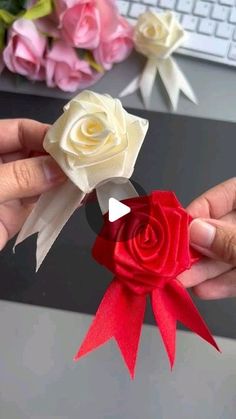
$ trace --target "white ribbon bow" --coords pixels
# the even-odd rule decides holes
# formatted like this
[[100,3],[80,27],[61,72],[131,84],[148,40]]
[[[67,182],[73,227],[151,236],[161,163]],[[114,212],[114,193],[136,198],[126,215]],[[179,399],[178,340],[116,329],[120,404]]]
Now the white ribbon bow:
[[38,233],[36,253],[36,271],[38,270],[48,252],[64,226],[76,209],[83,205],[86,195],[96,189],[100,206],[105,209],[106,196],[113,191],[114,185],[121,184],[120,191],[122,199],[135,193],[131,184],[127,182],[133,172],[135,162],[148,128],[148,121],[126,112],[120,101],[109,96],[87,91],[83,91],[64,107],[64,112],[61,116],[48,131],[44,141],[44,148],[58,163],[68,177],[66,182],[46,193],[42,194],[18,235],[15,246],[34,233]]
[[175,17],[172,12],[168,12],[160,14],[150,11],[140,15],[135,29],[134,40],[136,50],[149,58],[141,75],[137,76],[119,95],[120,98],[131,94],[140,88],[145,107],[149,107],[153,86],[158,72],[169,96],[173,109],[176,111],[180,92],[182,91],[188,99],[197,105],[197,100],[193,90],[180,68],[170,55],[178,48],[186,37],[186,33]]

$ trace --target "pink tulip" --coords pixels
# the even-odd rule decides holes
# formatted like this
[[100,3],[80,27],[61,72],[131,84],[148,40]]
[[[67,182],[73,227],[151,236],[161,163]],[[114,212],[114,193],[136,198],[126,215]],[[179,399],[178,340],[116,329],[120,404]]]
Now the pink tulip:
[[64,39],[72,45],[78,48],[89,49],[93,49],[98,46],[102,37],[111,35],[117,25],[117,19],[118,15],[114,0],[58,0],[56,3],[56,9],[60,22],[60,26]]
[[10,31],[7,45],[3,52],[3,59],[5,64],[9,70],[27,77],[32,80],[43,80],[44,78],[43,58],[46,47],[46,38],[39,33],[34,23],[29,20],[20,19],[14,22]]
[[117,63],[123,61],[129,55],[132,50],[133,46],[133,42],[132,38],[133,32],[132,28],[124,18],[120,17],[119,19],[119,23],[116,29],[110,37],[101,42],[98,46],[93,52],[94,57],[97,62],[102,65],[104,69],[108,70],[112,68],[113,63]]
[[53,87],[57,86],[64,91],[73,92],[80,88],[84,88],[96,82],[102,75],[102,74],[94,72],[86,61],[79,59],[74,49],[62,41],[56,41],[51,49],[48,53],[46,59],[46,79],[48,87]]

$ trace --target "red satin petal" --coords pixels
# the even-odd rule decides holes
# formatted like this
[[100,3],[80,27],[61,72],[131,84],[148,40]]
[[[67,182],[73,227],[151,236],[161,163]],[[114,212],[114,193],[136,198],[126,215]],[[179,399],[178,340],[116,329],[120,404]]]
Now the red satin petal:
[[176,196],[174,192],[170,191],[153,191],[151,194],[152,200],[154,204],[159,203],[160,206],[170,208],[175,208],[182,207],[181,203],[179,201]]
[[180,225],[181,233],[181,242],[179,247],[178,248],[178,254],[177,258],[179,263],[179,269],[175,276],[179,275],[182,272],[191,267],[192,263],[190,255],[189,244],[189,216],[185,210],[179,207],[178,211],[181,217]]
[[166,208],[165,211],[168,221],[170,232],[169,254],[165,264],[165,266],[162,272],[162,275],[168,277],[172,278],[176,276],[179,268],[179,260],[178,258],[179,248],[183,246],[182,240],[181,221],[181,216],[178,211],[170,208]]

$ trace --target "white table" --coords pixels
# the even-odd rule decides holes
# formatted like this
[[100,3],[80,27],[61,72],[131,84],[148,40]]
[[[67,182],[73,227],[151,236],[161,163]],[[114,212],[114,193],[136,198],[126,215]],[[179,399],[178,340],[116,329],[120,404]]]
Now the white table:
[[220,354],[198,337],[186,332],[178,332],[176,366],[171,373],[157,328],[153,326],[144,326],[141,340],[135,380],[131,381],[122,360],[118,349],[113,341],[76,363],[72,361],[73,355],[81,342],[93,316],[0,301],[0,334],[1,338],[0,351],[0,419],[145,419],[235,419],[236,405],[236,341],[224,338],[216,338],[223,354]]

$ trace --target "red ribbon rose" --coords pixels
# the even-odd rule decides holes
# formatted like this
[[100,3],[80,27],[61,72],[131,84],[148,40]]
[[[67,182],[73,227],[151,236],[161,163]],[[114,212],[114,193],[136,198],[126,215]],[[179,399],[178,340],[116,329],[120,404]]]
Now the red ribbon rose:
[[146,296],[150,295],[155,319],[158,326],[172,367],[175,358],[176,324],[178,320],[211,344],[219,351],[216,343],[186,290],[176,278],[181,273],[191,267],[200,257],[190,246],[188,229],[191,218],[178,201],[173,192],[155,191],[148,196],[126,200],[125,204],[132,208],[130,213],[113,223],[109,222],[106,214],[104,226],[101,233],[97,238],[93,250],[93,256],[100,264],[104,265],[116,275],[108,288],[99,307],[94,320],[75,358],[76,361],[82,356],[101,345],[113,337],[115,338],[132,377],[134,377],[134,373],[140,336],[146,305]]

